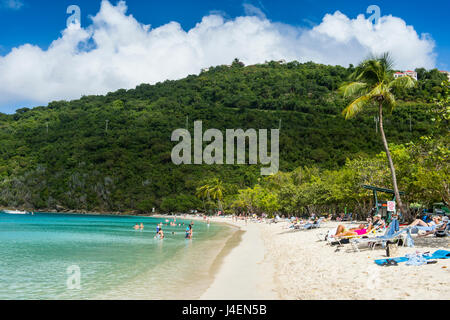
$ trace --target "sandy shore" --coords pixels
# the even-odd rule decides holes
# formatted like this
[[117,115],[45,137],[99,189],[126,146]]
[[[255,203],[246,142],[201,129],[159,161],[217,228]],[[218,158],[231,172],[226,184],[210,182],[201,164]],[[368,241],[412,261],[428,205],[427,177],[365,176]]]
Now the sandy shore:
[[[450,299],[450,259],[439,260],[436,265],[408,266],[403,263],[393,267],[381,267],[373,263],[375,259],[385,258],[385,250],[378,248],[372,251],[364,248],[359,252],[349,251],[350,247],[346,245],[336,252],[337,248],[318,240],[317,235],[337,226],[337,222],[327,222],[321,229],[295,232],[285,229],[286,223],[271,224],[250,222],[246,225],[245,221],[233,222],[227,218],[215,218],[211,221],[233,223],[244,231],[241,242],[225,257],[215,276],[214,281],[206,292],[202,295],[200,299],[225,300],[231,299],[248,300],[273,299],[354,299],[362,300],[381,299]],[[408,253],[434,251],[441,249],[449,250],[449,238],[432,238],[416,239],[416,248],[400,247],[396,256],[403,256]]]
[[266,252],[260,226],[252,223],[247,224],[242,223],[232,223],[239,227],[244,232],[241,240],[238,246],[233,249],[224,259],[215,276],[214,281],[207,291],[201,296],[200,300],[228,300],[232,299],[243,300],[268,300],[279,299],[278,294],[275,290],[274,273],[273,266],[265,256]]

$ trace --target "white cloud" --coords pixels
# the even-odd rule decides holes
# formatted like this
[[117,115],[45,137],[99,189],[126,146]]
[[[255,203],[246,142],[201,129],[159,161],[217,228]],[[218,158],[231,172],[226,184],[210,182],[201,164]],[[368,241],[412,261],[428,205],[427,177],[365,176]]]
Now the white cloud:
[[24,4],[23,1],[19,0],[1,0],[0,7],[6,8],[7,9],[18,10],[23,7]]
[[0,110],[18,101],[31,101],[36,104],[46,103],[53,100],[78,98],[82,95],[103,94],[121,88],[133,88],[140,83],[153,83],[169,79],[177,79],[200,72],[201,68],[222,64],[228,64],[237,57],[246,64],[262,63],[271,60],[297,60],[303,62],[312,60],[319,63],[347,65],[351,63],[356,64],[370,53],[392,52],[398,68],[403,69],[419,67],[431,68],[435,66],[434,43],[427,35],[419,36],[412,26],[407,26],[402,19],[390,16],[381,17],[379,25],[373,26],[362,14],[353,20],[339,12],[326,15],[320,24],[311,29],[303,29],[284,24],[272,22],[262,16],[248,16],[226,19],[219,15],[210,14],[190,30],[186,31],[175,21],[154,29],[140,23],[131,15],[126,15],[127,7],[123,1],[114,6],[104,0],[98,13],[92,19],[92,24],[85,29],[73,24],[63,31],[61,37],[53,42],[46,51],[29,43],[14,49],[4,57],[0,57]]
[[266,19],[266,16],[263,11],[259,8],[253,5],[248,3],[244,3],[243,5],[245,13],[248,16],[256,16],[261,18],[262,19]]

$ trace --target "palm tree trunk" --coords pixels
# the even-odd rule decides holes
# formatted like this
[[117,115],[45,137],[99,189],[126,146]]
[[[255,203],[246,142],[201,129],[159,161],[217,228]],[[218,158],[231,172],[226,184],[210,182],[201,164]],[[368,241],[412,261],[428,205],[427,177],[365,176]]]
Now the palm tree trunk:
[[223,215],[223,211],[220,199],[218,197],[218,205],[219,209],[222,213]]
[[391,155],[389,150],[387,141],[385,135],[383,125],[383,118],[382,105],[380,102],[379,109],[379,125],[381,136],[386,154],[388,160],[391,173],[392,177],[392,181],[397,204],[403,216],[404,217],[408,220],[410,219],[409,214],[407,217],[407,214],[404,209],[399,192],[397,182],[396,174],[395,169]]

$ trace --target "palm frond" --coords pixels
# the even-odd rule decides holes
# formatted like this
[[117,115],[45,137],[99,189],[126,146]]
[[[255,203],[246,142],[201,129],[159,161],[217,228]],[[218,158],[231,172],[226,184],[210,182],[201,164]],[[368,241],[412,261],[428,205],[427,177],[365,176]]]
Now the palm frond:
[[396,105],[396,101],[395,97],[391,92],[387,92],[384,96],[383,105],[383,109],[387,112],[391,114]]
[[339,91],[345,98],[363,94],[367,93],[368,89],[368,85],[366,83],[360,82],[352,82],[347,84],[340,87]]
[[404,76],[393,80],[388,84],[389,88],[404,88],[408,89],[414,87],[416,84],[416,80],[409,76]]
[[383,84],[379,83],[367,94],[373,98],[374,97],[380,96],[381,95],[383,91],[382,89],[382,85]]
[[383,67],[384,71],[386,74],[390,72],[392,69],[394,65],[394,61],[392,57],[389,52],[386,52],[384,53],[378,57],[378,59]]
[[371,96],[367,95],[363,95],[354,101],[344,109],[342,113],[345,117],[347,119],[349,119],[353,117],[361,111],[364,107],[365,106],[369,104],[371,100]]
[[357,68],[355,72],[359,74],[355,78],[356,80],[372,84],[376,84],[382,82],[387,82],[388,76],[391,70],[394,63],[389,53],[385,53],[378,56],[372,55],[361,63]]
[[380,82],[380,77],[382,76],[381,71],[381,67],[378,61],[374,60],[367,60],[363,62],[358,67],[356,79],[356,81],[368,83],[368,84],[372,85]]

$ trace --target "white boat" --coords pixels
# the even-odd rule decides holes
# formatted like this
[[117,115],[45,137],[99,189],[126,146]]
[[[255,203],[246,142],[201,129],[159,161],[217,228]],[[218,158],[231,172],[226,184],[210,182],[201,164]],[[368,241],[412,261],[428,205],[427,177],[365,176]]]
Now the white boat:
[[22,215],[25,215],[30,213],[25,211],[11,210],[4,210],[3,212],[6,214]]

